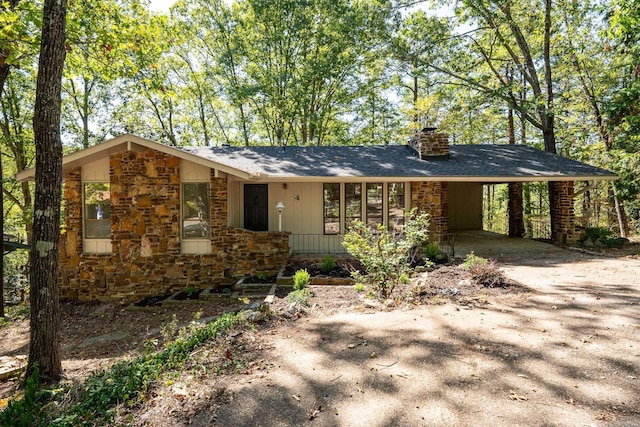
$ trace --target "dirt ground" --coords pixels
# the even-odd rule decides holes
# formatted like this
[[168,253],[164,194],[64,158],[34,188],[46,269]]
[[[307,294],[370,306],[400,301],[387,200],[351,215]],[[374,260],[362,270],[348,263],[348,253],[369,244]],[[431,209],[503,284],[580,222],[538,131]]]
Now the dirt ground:
[[[314,308],[297,320],[276,319],[265,325],[231,334],[203,349],[178,377],[165,378],[139,407],[120,411],[120,425],[269,426],[313,425],[318,426],[512,426],[517,425],[640,426],[640,258],[621,252],[602,256],[571,251],[536,242],[528,249],[511,250],[507,241],[476,249],[476,254],[497,259],[508,277],[521,285],[505,289],[470,289],[462,276],[432,272],[424,280],[434,280],[425,305],[366,306],[351,287],[314,288]],[[65,305],[63,352],[65,368],[71,376],[80,377],[95,368],[141,351],[144,340],[159,336],[160,327],[176,313],[182,322],[188,322],[194,314],[185,310],[132,313],[115,306]],[[28,340],[27,322],[0,329],[0,355],[25,353]]]
[[243,425],[281,426],[294,425],[349,426],[437,426],[592,425],[625,426],[640,425],[640,266],[638,258],[604,258],[563,251],[563,256],[544,256],[510,265],[508,257],[503,260],[507,274],[532,289],[532,293],[489,297],[486,304],[474,306],[453,304],[422,306],[413,310],[369,313],[348,312],[306,317],[277,329],[271,341],[272,347],[263,357],[274,366],[268,373],[239,378],[226,389],[232,401],[216,411],[217,425]]
[[[86,377],[94,370],[106,367],[119,360],[137,355],[144,351],[145,342],[162,339],[162,327],[172,321],[174,316],[179,326],[187,324],[196,317],[205,318],[219,314],[224,311],[239,307],[241,304],[196,304],[158,307],[143,311],[128,311],[125,306],[117,304],[93,304],[63,303],[61,307],[62,317],[61,346],[64,374],[68,380],[81,379]],[[0,327],[0,356],[28,355],[29,333],[29,317],[12,322],[10,326]],[[16,389],[17,379],[0,382],[0,399],[10,396]]]

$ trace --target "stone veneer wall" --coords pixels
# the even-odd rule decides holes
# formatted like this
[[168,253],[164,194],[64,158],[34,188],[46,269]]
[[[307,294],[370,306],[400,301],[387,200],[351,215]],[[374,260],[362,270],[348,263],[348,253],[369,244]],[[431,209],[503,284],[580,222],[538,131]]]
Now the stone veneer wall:
[[411,182],[411,208],[415,207],[420,211],[426,211],[430,216],[430,232],[437,234],[444,234],[448,233],[448,182]]
[[60,244],[61,254],[61,263],[64,258],[69,257],[71,263],[78,264],[80,255],[82,255],[82,240],[83,236],[82,217],[82,173],[81,168],[75,168],[67,173],[64,183],[64,190],[63,207],[65,215],[65,245]]
[[179,158],[149,149],[140,153],[128,152],[114,153],[110,159],[110,171],[112,214],[112,254],[84,254],[82,244],[82,194],[81,169],[75,169],[65,176],[65,232],[61,238],[60,277],[60,298],[87,301],[112,301],[129,302],[148,296],[170,293],[189,287],[204,287],[253,275],[274,275],[287,261],[289,252],[288,233],[255,232],[227,227],[227,179],[211,174],[211,235],[212,254],[180,254],[180,189]]
[[568,181],[566,182],[551,182],[548,184],[552,185],[552,192],[553,214],[551,222],[551,237],[552,243],[559,246],[563,246],[575,243],[578,238],[575,227],[574,204],[574,181]]

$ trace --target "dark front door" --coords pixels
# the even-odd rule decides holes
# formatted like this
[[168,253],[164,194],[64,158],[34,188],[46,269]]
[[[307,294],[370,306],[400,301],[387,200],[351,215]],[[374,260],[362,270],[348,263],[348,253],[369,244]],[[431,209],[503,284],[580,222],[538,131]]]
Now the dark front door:
[[268,184],[245,184],[244,189],[244,228],[255,231],[268,231]]

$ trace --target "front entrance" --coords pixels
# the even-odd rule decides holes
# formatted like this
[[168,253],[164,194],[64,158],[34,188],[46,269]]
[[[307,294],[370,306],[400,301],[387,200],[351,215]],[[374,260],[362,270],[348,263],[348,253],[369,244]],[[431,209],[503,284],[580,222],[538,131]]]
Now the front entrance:
[[258,231],[268,231],[268,184],[244,184],[244,228],[249,230]]

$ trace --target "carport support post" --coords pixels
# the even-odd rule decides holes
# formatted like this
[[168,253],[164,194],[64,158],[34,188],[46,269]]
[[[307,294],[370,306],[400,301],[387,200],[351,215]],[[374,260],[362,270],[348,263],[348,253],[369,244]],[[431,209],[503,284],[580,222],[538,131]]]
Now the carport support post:
[[508,205],[509,231],[509,237],[521,238],[525,236],[525,232],[523,210],[523,184],[520,182],[513,182],[508,184]]
[[550,188],[551,214],[551,237],[552,243],[558,246],[564,246],[575,243],[576,239],[574,208],[574,181],[553,182],[549,181]]

